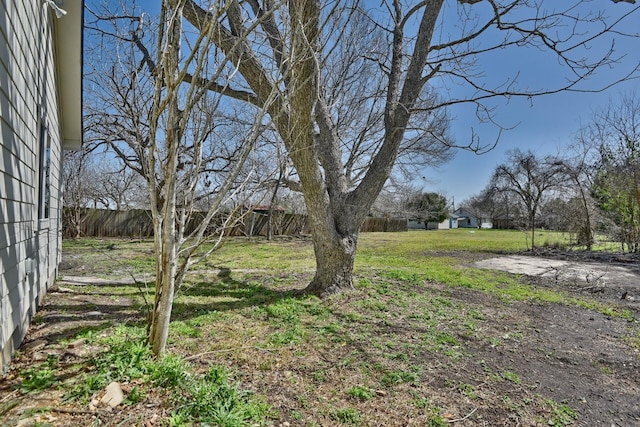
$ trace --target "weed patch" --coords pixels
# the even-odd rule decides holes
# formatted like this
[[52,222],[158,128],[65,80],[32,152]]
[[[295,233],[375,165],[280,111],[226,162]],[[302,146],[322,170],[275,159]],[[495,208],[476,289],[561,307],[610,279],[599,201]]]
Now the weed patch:
[[20,388],[24,393],[36,392],[40,392],[49,388],[58,383],[58,378],[56,374],[55,366],[57,361],[57,357],[49,356],[46,362],[38,366],[31,367],[20,372],[21,379]]
[[153,359],[149,348],[144,341],[144,332],[141,328],[121,326],[114,330],[112,334],[94,338],[99,343],[109,348],[105,351],[98,354],[90,361],[94,369],[85,375],[80,382],[70,387],[67,396],[67,400],[80,400],[85,403],[111,381],[126,382],[136,381],[142,385],[134,387],[127,397],[127,402],[133,404],[143,400],[150,386],[165,390],[174,409],[168,424],[177,426],[190,425],[194,422],[233,427],[255,423],[261,425],[271,412],[270,407],[252,392],[242,390],[232,382],[226,368],[212,365],[204,375],[193,371],[193,366],[178,355],[168,354],[158,360]]
[[547,421],[547,425],[557,427],[563,427],[573,425],[578,418],[574,410],[565,404],[560,404],[550,399],[549,399],[544,402],[550,407],[551,413],[551,417],[545,421]]
[[330,418],[342,424],[351,425],[356,425],[360,423],[361,419],[360,413],[356,409],[350,408],[343,408],[339,409],[335,409],[330,412]]
[[360,386],[353,386],[346,391],[347,395],[355,399],[364,401],[372,399],[376,394],[375,390],[366,387]]

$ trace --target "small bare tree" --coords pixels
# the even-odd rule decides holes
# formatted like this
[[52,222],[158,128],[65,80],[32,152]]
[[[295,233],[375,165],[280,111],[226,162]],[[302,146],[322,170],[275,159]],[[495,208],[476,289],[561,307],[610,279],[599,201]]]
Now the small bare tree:
[[89,147],[85,145],[80,151],[64,151],[63,166],[64,208],[64,218],[65,226],[70,227],[72,230],[65,230],[65,236],[70,234],[76,238],[81,237],[82,233],[82,224],[86,218],[84,212],[91,202],[93,193],[92,183],[94,182],[94,177],[92,176],[91,151]]
[[523,223],[522,218],[522,210],[520,206],[519,198],[507,192],[498,192],[490,184],[477,194],[471,196],[462,202],[461,206],[479,220],[484,217],[490,218],[494,229],[497,228],[509,229],[518,227]]
[[[259,109],[244,108],[235,112],[235,124],[243,123],[244,127],[229,138],[220,136],[225,133],[221,128],[227,119],[220,114],[220,97],[206,85],[196,84],[193,76],[210,75],[212,80],[219,82],[234,73],[234,66],[223,57],[212,55],[210,45],[215,28],[211,26],[202,27],[200,34],[191,34],[183,26],[184,3],[163,0],[157,22],[151,22],[150,17],[135,8],[117,13],[107,10],[94,11],[88,25],[92,35],[87,39],[94,42],[90,64],[94,67],[89,74],[89,109],[85,118],[88,141],[105,144],[129,169],[137,172],[146,180],[154,230],[154,243],[156,263],[156,280],[154,306],[149,321],[149,340],[154,354],[160,355],[165,349],[174,298],[191,265],[217,248],[229,227],[238,219],[234,209],[243,206],[243,197],[249,197],[245,184],[255,176],[249,160],[256,141],[268,123]],[[208,12],[220,17],[228,12],[224,4],[217,3]],[[194,224],[194,212],[206,200],[206,212],[198,217],[198,223]]]
[[574,142],[568,149],[561,159],[563,166],[563,173],[568,179],[563,187],[564,199],[568,202],[565,215],[570,218],[571,225],[568,229],[577,236],[576,242],[580,245],[585,245],[587,250],[591,250],[595,242],[595,232],[598,216],[598,211],[592,193],[596,171],[597,157],[597,143],[589,136],[589,132],[586,128],[579,131]]
[[100,157],[94,156],[94,174],[97,178],[93,184],[94,199],[99,201],[105,208],[118,210],[141,209],[149,209],[149,203],[147,182],[141,175],[126,167],[117,159],[112,159],[112,153],[104,153]]
[[491,188],[498,193],[511,193],[517,196],[525,207],[528,228],[531,233],[531,246],[535,249],[535,239],[536,217],[546,195],[553,190],[558,188],[566,181],[562,162],[557,158],[550,156],[538,158],[531,152],[522,152],[518,149],[508,152],[508,161],[497,166],[491,179]]

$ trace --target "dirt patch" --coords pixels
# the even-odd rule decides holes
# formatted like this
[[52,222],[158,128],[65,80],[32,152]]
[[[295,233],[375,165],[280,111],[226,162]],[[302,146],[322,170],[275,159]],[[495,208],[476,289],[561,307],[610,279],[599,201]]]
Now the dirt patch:
[[628,345],[623,338],[637,336],[640,313],[640,265],[620,255],[595,254],[590,260],[570,255],[559,255],[555,258],[513,255],[491,258],[475,262],[475,267],[500,270],[523,275],[522,282],[556,289],[578,296],[587,296],[598,301],[617,304],[630,312],[631,316],[625,320],[573,306],[554,304],[541,305],[518,303],[518,309],[521,314],[520,321],[527,331],[527,338],[512,348],[504,347],[489,349],[485,352],[488,358],[499,363],[510,363],[520,368],[538,387],[541,394],[553,396],[558,402],[566,402],[573,408],[577,408],[585,425],[628,426],[640,424],[640,351]]
[[601,255],[594,255],[595,259],[591,261],[582,259],[570,258],[569,254],[559,258],[546,258],[538,256],[510,255],[490,258],[474,262],[472,266],[479,268],[499,270],[524,275],[527,281],[538,285],[585,295],[604,301],[613,302],[638,314],[640,307],[640,262],[631,262],[634,258],[619,256],[608,256]]
[[[519,302],[511,304],[503,313],[503,321],[496,326],[504,330],[496,332],[496,344],[469,342],[477,361],[466,368],[467,376],[480,384],[486,376],[487,371],[517,371],[524,383],[529,385],[531,393],[549,397],[575,410],[578,416],[577,426],[640,426],[640,353],[637,348],[631,348],[622,338],[628,335],[632,326],[637,331],[636,323],[572,306],[553,304],[542,305]],[[477,303],[478,294],[474,292],[461,292],[456,296]]]

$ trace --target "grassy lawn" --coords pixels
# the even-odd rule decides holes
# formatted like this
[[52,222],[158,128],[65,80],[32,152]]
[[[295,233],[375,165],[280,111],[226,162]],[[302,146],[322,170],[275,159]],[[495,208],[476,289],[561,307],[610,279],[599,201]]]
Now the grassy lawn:
[[[258,240],[235,239],[194,268],[176,300],[170,332],[170,355],[155,362],[144,345],[144,295],[151,302],[152,285],[64,285],[74,292],[107,296],[112,301],[129,301],[133,315],[73,331],[62,344],[82,338],[97,351],[87,360],[66,363],[53,357],[22,372],[22,389],[31,394],[54,388],[64,396],[64,404],[82,408],[112,380],[127,384],[127,401],[120,413],[122,425],[141,425],[155,414],[160,414],[160,425],[309,425],[405,425],[428,426],[464,425],[465,420],[477,419],[489,423],[511,420],[526,425],[573,425],[577,416],[573,407],[536,391],[532,380],[525,378],[516,365],[500,364],[490,359],[478,359],[478,350],[517,349],[532,334],[518,304],[575,306],[616,317],[629,315],[615,306],[587,299],[578,299],[560,291],[526,285],[517,275],[474,269],[470,262],[494,254],[527,250],[526,233],[516,231],[473,230],[361,234],[355,272],[356,291],[321,300],[315,297],[297,297],[291,290],[304,287],[312,277],[315,265],[310,241],[302,239]],[[61,276],[85,273],[113,280],[136,276],[143,283],[153,272],[151,241],[80,240],[64,242],[66,268]],[[538,243],[564,242],[562,234],[539,232]]]

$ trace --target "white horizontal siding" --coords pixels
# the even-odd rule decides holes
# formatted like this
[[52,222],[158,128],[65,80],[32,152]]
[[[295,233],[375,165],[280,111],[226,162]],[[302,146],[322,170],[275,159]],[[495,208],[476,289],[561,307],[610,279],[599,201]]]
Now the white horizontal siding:
[[[60,258],[61,235],[60,226],[60,195],[61,135],[52,33],[52,13],[42,0],[0,0],[0,154],[0,369],[6,365],[12,353],[22,340],[32,317],[47,288],[54,279]],[[45,112],[44,121],[51,137],[50,170],[51,194],[49,219],[38,219],[40,113]],[[41,90],[46,90],[46,104],[39,107]],[[46,80],[46,89],[41,84]]]

